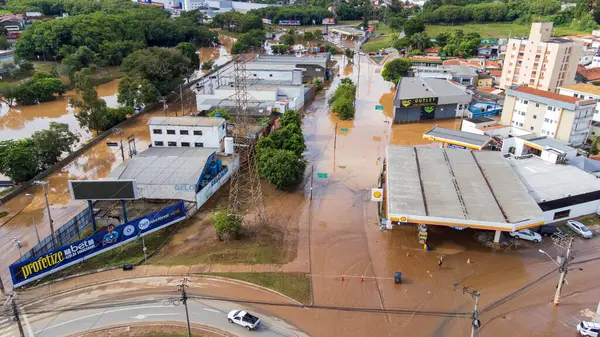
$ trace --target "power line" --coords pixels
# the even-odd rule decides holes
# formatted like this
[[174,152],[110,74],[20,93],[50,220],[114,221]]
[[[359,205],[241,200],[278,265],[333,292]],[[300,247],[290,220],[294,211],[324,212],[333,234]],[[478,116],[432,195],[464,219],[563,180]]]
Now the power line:
[[474,301],[474,308],[472,312],[471,337],[475,337],[477,331],[477,336],[480,336],[480,331],[481,323],[479,319],[479,313],[478,306],[480,293],[476,290],[471,290],[465,286],[461,286],[457,283],[453,285],[453,290],[460,290],[464,294],[468,294]]

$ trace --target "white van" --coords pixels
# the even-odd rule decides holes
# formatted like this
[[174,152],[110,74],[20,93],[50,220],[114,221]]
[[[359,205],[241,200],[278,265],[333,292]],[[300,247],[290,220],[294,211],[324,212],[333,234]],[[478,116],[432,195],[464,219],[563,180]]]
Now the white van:
[[600,323],[581,321],[577,326],[577,330],[581,336],[590,337],[598,337],[600,333]]

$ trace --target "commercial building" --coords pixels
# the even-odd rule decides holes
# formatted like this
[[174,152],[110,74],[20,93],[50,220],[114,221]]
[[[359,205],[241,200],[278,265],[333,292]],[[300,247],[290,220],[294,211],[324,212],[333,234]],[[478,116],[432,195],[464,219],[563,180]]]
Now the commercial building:
[[459,149],[482,150],[489,148],[493,144],[495,145],[491,137],[477,134],[434,126],[434,127],[423,134],[423,138],[432,141],[442,143],[443,148]]
[[596,107],[592,119],[594,121],[600,121],[600,88],[596,85],[581,83],[572,85],[559,88],[559,94],[584,99],[592,99],[597,101]]
[[402,146],[388,146],[386,150],[386,166],[384,195],[387,213],[386,218],[397,224],[418,224],[448,226],[462,228],[466,227],[496,231],[494,241],[499,242],[501,231],[511,231],[543,225],[543,214],[535,201],[529,194],[509,164],[499,152],[491,151],[471,151]]
[[329,69],[330,55],[326,52],[325,54],[313,55],[300,57],[284,55],[259,55],[251,62],[255,64],[268,65],[291,65],[302,71],[302,75],[301,78],[303,82],[310,82],[317,78],[324,81],[329,80],[331,76],[331,70]]
[[539,136],[545,136],[557,139],[575,145],[582,145],[587,139],[591,122],[597,102],[593,100],[568,96],[546,91],[539,90],[525,86],[520,86],[513,89],[507,89],[502,115],[502,124],[513,126],[535,134]]
[[519,157],[533,155],[551,163],[557,164],[564,163],[577,157],[577,150],[566,143],[552,138],[544,137],[539,137],[535,135],[523,135],[519,136],[503,138],[501,150],[502,154],[510,154]]
[[507,160],[542,210],[545,224],[595,213],[600,208],[600,180],[593,175],[571,165],[554,164],[532,155],[524,157],[512,157]]
[[399,82],[397,86],[394,101],[394,121],[397,123],[412,122],[422,120],[426,120],[446,118],[456,118],[464,115],[471,100],[471,95],[467,92],[465,87],[451,81],[442,79],[434,79],[411,77],[403,77]]
[[152,117],[147,124],[150,129],[151,143],[153,147],[188,147],[217,149],[219,151],[223,151],[224,147],[224,139],[226,135],[226,120],[222,118],[210,117],[198,117],[184,116],[182,117]]
[[509,39],[500,82],[500,88],[505,89],[515,85],[524,84],[536,89],[548,91],[555,91],[558,87],[567,85],[574,84],[576,71],[583,45],[583,41],[576,41],[563,38],[555,38],[551,36],[553,24],[549,22],[543,23],[532,23],[529,39]]
[[466,86],[472,86],[477,84],[478,75],[474,68],[466,66],[460,66],[453,65],[449,66],[413,66],[410,71],[413,77],[428,78],[432,78],[452,80]]

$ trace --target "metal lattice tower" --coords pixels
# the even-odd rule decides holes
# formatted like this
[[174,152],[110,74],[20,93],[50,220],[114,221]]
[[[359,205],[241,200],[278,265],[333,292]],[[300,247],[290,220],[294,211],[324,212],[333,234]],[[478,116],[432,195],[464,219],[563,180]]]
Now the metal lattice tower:
[[234,145],[239,158],[239,167],[237,171],[233,173],[231,179],[228,206],[228,214],[242,217],[248,212],[254,212],[256,217],[266,219],[266,214],[262,192],[261,184],[255,160],[255,156],[254,152],[257,139],[250,134],[252,124],[249,114],[250,108],[248,107],[249,97],[247,90],[247,81],[246,62],[247,56],[241,55],[234,60],[234,81],[236,109],[234,134]]

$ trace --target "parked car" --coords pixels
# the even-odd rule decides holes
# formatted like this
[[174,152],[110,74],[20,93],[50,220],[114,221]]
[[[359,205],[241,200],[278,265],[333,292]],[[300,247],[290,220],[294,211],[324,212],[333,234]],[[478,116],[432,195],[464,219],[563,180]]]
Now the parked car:
[[532,231],[528,229],[524,229],[514,232],[510,232],[509,235],[513,237],[518,239],[522,239],[535,242],[538,243],[542,241],[542,239],[541,235]]
[[539,233],[544,236],[552,236],[550,235],[565,236],[566,232],[559,228],[555,226],[547,225],[543,225],[538,228],[538,233]]
[[573,220],[568,220],[566,224],[567,228],[568,227],[576,233],[581,236],[587,239],[591,238],[593,234],[592,233],[585,225],[580,222]]
[[590,337],[598,337],[600,334],[600,323],[581,321],[577,326],[577,330],[581,336]]
[[228,321],[231,323],[235,323],[244,327],[249,331],[256,329],[260,322],[259,318],[245,311],[238,310],[234,310],[229,312],[228,317]]

